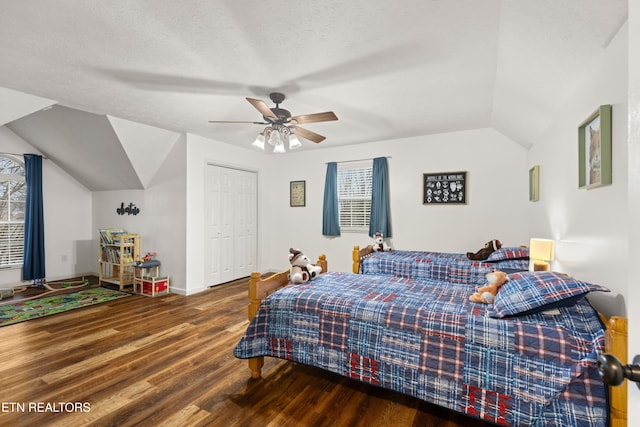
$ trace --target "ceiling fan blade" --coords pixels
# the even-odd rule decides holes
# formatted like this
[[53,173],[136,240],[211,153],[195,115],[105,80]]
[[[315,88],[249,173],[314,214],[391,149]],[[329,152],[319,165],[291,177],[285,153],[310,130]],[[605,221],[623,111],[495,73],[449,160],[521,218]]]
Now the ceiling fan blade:
[[278,118],[271,110],[264,101],[247,97],[246,100],[254,106],[262,115],[262,116],[270,118],[274,120],[278,120]]
[[248,124],[254,124],[263,125],[267,125],[270,124],[265,122],[245,121],[218,121],[210,120],[207,122],[212,123],[229,123]]
[[322,141],[327,138],[323,136],[316,133],[300,127],[296,126],[290,126],[289,128],[292,132],[298,136],[302,137],[316,143],[322,142]]
[[321,113],[317,113],[304,115],[295,116],[290,119],[295,121],[299,124],[303,124],[310,123],[331,121],[338,120],[337,116],[332,112],[325,112]]

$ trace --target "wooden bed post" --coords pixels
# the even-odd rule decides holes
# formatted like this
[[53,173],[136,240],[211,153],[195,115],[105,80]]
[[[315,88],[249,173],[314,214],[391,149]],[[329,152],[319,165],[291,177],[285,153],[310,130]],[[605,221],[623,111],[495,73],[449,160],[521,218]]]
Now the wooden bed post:
[[[257,312],[261,302],[261,298],[259,298],[258,287],[258,283],[261,279],[261,272],[252,272],[250,277],[248,291],[248,297],[250,301],[248,308],[248,320],[251,321]],[[248,360],[248,363],[252,378],[259,378],[261,375],[261,369],[264,364],[264,357],[256,357]]]
[[[626,365],[628,358],[628,321],[626,317],[611,316],[605,323],[606,327],[605,342],[605,352],[616,356],[622,365]],[[624,383],[620,386],[609,386],[610,400],[610,423],[611,427],[627,427],[628,416],[627,411],[627,394],[628,380],[625,379]]]
[[327,261],[326,256],[325,254],[320,254],[316,263],[316,264],[321,266],[322,268],[321,274],[322,273],[326,273],[328,270],[328,265]]
[[356,245],[353,247],[352,254],[352,260],[353,264],[352,265],[352,272],[358,275],[359,271],[360,264],[359,251],[359,247],[360,246]]
[[[248,305],[248,320],[251,321],[257,313],[263,299],[272,293],[285,286],[289,283],[289,269],[287,269],[263,279],[261,272],[252,272],[249,280],[248,289],[248,298],[250,301]],[[264,364],[264,356],[247,359],[252,378],[261,378],[261,370]],[[316,264],[322,267],[322,273],[328,272],[328,265],[326,255],[322,254],[318,258]]]
[[352,268],[352,272],[356,274],[360,273],[360,260],[364,257],[374,252],[372,245],[365,246],[362,250],[358,245],[354,245],[352,252],[352,262],[353,260]]

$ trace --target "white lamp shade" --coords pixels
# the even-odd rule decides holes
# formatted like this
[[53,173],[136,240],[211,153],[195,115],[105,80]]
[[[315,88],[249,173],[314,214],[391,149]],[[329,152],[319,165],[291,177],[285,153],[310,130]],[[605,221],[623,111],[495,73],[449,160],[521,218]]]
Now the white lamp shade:
[[279,140],[274,147],[273,153],[285,153],[285,147],[282,141],[280,140]]
[[301,147],[302,145],[301,143],[295,134],[291,133],[290,132],[289,139],[289,149],[292,150]]
[[548,239],[531,239],[530,244],[529,255],[531,259],[535,260],[548,261],[553,259],[553,241]]
[[275,147],[276,147],[283,144],[282,138],[279,131],[275,129],[273,129],[270,134],[268,143]]
[[264,150],[265,138],[263,134],[262,133],[258,135],[252,145]]

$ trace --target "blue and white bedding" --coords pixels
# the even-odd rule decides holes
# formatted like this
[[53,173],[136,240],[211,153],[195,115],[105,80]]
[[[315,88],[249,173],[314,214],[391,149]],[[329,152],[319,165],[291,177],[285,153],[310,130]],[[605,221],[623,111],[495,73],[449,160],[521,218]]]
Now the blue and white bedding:
[[492,317],[491,305],[471,303],[468,299],[475,286],[433,280],[344,273],[326,273],[303,285],[289,285],[266,298],[233,353],[239,358],[272,356],[314,366],[367,383],[400,392],[498,425],[517,426],[606,426],[608,421],[607,390],[597,371],[596,360],[604,345],[604,329],[595,311],[583,297],[567,306],[554,308],[550,315],[544,312],[500,318]]
[[493,253],[487,260],[479,261],[469,260],[465,254],[419,251],[396,250],[384,252],[374,252],[360,259],[360,274],[388,275],[409,278],[426,278],[461,283],[480,284],[486,281],[486,274],[499,269],[507,273],[529,269],[528,251],[524,248],[504,248]]

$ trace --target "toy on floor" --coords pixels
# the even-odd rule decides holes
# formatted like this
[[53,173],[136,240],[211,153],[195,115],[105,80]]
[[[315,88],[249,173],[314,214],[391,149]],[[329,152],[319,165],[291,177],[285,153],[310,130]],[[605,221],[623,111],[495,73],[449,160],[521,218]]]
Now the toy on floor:
[[487,259],[492,252],[496,251],[502,247],[501,241],[495,239],[486,243],[481,249],[474,253],[470,252],[466,253],[467,258],[471,260],[483,260]]
[[152,258],[156,256],[158,254],[155,252],[148,252],[147,254],[140,258],[135,261],[134,264],[135,266],[139,266],[148,265],[144,263],[147,263],[152,260]]
[[290,248],[289,260],[291,264],[289,276],[290,282],[294,284],[300,284],[316,278],[322,271],[322,267],[312,264],[309,258],[298,249]]
[[49,282],[49,284],[53,285],[58,284],[62,285],[64,287],[73,287],[81,285],[86,285],[90,284],[89,280],[87,279],[83,276],[80,280],[68,281],[63,281]]
[[495,271],[485,275],[489,284],[478,288],[476,293],[470,296],[469,300],[477,303],[492,304],[501,286],[508,282],[507,273],[500,271]]
[[374,238],[374,242],[372,246],[373,251],[377,252],[380,251],[391,251],[391,249],[384,240],[384,237],[382,233],[378,232],[376,232],[373,237]]
[[156,252],[150,253],[152,252],[148,252],[142,259],[143,262],[149,261],[150,260],[155,256],[158,254]]

